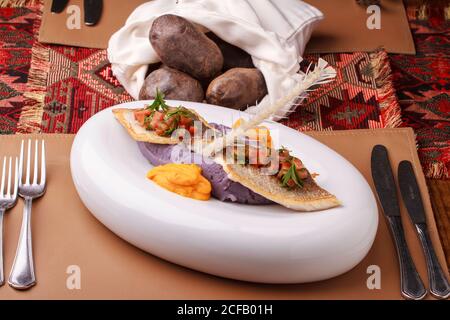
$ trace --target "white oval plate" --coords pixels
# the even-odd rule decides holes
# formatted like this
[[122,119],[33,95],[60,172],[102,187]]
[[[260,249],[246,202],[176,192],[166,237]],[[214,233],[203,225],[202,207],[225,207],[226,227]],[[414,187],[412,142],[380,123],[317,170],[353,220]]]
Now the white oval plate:
[[[123,239],[144,250],[171,262],[204,272],[228,278],[265,283],[297,283],[317,281],[337,276],[351,269],[363,259],[371,247],[377,230],[378,218],[376,202],[370,187],[358,170],[337,153],[310,137],[277,123],[266,123],[272,132],[278,132],[282,138],[281,143],[302,159],[308,169],[320,174],[316,179],[319,185],[337,196],[344,203],[341,207],[318,212],[307,213],[295,212],[278,205],[258,206],[224,203],[214,199],[204,202],[182,197],[161,188],[146,178],[147,171],[152,167],[139,151],[137,145],[115,119],[110,108],[95,115],[84,124],[75,138],[71,153],[71,170],[74,183],[82,201],[98,220]],[[240,112],[206,104],[168,101],[169,105],[182,105],[196,110],[208,121],[229,125],[241,116]],[[115,107],[140,108],[145,102],[126,103]]]

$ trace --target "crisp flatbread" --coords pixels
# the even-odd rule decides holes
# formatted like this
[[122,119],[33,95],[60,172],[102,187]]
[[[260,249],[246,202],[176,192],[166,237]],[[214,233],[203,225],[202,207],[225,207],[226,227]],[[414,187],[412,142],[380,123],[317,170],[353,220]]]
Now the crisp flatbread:
[[[158,144],[177,144],[180,142],[179,139],[168,137],[159,136],[153,131],[148,130],[141,126],[134,116],[135,111],[145,110],[143,109],[136,109],[118,108],[112,110],[113,114],[119,122],[127,131],[132,138],[136,141],[142,142],[146,142]],[[206,127],[211,128],[205,119],[204,119],[193,110],[189,109],[189,111],[193,113]]]

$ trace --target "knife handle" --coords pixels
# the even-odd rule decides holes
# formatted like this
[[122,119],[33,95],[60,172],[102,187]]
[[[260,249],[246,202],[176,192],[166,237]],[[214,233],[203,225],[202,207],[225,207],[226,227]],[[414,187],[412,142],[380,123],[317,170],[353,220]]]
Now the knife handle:
[[450,295],[450,286],[448,281],[439,263],[430,238],[429,235],[426,224],[415,224],[416,228],[425,254],[427,266],[428,275],[430,284],[430,293],[435,297],[439,299],[447,299]]
[[404,298],[411,300],[421,300],[426,296],[427,292],[423,283],[417,271],[411,256],[404,236],[404,232],[400,216],[386,216],[389,225],[393,236],[399,260],[401,283],[401,293]]
[[101,0],[84,0],[84,9],[85,25],[89,26],[93,26],[97,24],[101,17],[102,12],[103,8],[103,1]]

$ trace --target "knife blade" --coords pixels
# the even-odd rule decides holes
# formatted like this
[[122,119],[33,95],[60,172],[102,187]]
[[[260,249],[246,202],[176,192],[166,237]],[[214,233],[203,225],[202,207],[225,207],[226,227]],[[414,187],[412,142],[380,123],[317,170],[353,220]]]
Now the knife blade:
[[389,161],[387,149],[384,146],[378,145],[373,148],[371,163],[372,175],[377,192],[385,215],[390,216],[400,216],[400,210],[397,196],[396,185]]
[[101,0],[84,0],[84,19],[85,25],[92,26],[97,24],[100,19],[102,13],[103,7],[103,1]]
[[387,148],[381,145],[378,145],[373,148],[371,158],[371,166],[372,176],[381,206],[386,219],[391,231],[396,249],[399,262],[401,285],[401,294],[405,299],[419,300],[424,298],[427,292],[414,264],[409,251],[405,237],[401,219],[396,186],[390,163]]
[[412,222],[415,226],[425,255],[431,294],[437,298],[442,299],[447,299],[450,295],[450,285],[440,265],[433,247],[428,231],[425,213],[420,191],[412,164],[408,161],[403,161],[399,164],[398,171],[398,179],[402,197]]
[[398,173],[399,185],[402,197],[408,210],[409,215],[411,219],[414,224],[426,224],[426,220],[425,213],[420,192],[417,181],[415,177],[414,170],[411,163],[408,161],[402,161],[399,165],[398,169]]
[[59,13],[63,12],[69,1],[70,0],[53,0],[51,6],[51,12],[54,13]]

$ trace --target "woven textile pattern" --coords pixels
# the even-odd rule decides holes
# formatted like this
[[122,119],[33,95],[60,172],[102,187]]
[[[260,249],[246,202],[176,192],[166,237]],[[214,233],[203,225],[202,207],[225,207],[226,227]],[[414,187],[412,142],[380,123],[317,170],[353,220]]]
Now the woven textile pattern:
[[[390,80],[390,70],[385,51],[381,51],[373,54],[359,52],[347,54],[328,54],[319,56],[328,62],[338,71],[335,81],[321,87],[311,93],[305,101],[283,122],[288,126],[300,130],[336,130],[353,129],[397,127],[400,123],[400,112]],[[305,57],[304,65],[317,61],[319,55],[311,55]]]
[[42,132],[76,133],[83,123],[95,113],[113,105],[132,100],[112,74],[111,68],[107,58],[105,50],[77,48],[62,46],[48,46],[49,63],[46,94],[44,100],[44,107],[41,126]]
[[15,133],[17,128],[22,109],[26,100],[23,94],[27,88],[28,74],[30,66],[32,47],[34,42],[33,33],[35,29],[34,25],[38,16],[38,8],[32,7],[28,8],[4,8],[0,9],[0,134],[8,134]]
[[399,55],[390,55],[394,78],[394,82],[402,112],[403,125],[414,128],[417,138],[419,149],[419,154],[426,176],[432,178],[450,178],[450,83],[449,79],[450,69],[450,1],[437,1],[425,3],[408,5],[408,15],[415,42],[417,54],[416,56]]
[[[427,177],[449,177],[450,149],[449,145],[450,131],[448,123],[449,105],[449,84],[448,79],[450,46],[448,38],[449,28],[449,10],[441,6],[413,5],[408,6],[408,13],[418,52],[418,56],[388,55],[382,51],[369,54],[360,52],[320,55],[337,69],[337,80],[319,88],[310,95],[283,123],[297,130],[336,130],[409,126],[415,128],[419,146],[419,153]],[[40,22],[39,6],[35,5],[17,8],[0,8],[0,133],[22,133],[35,132],[76,133],[83,123],[97,112],[109,106],[132,100],[112,74],[105,50],[39,44],[35,38]],[[303,68],[311,61],[318,61],[318,54],[305,57]],[[398,102],[393,88],[397,89]]]

